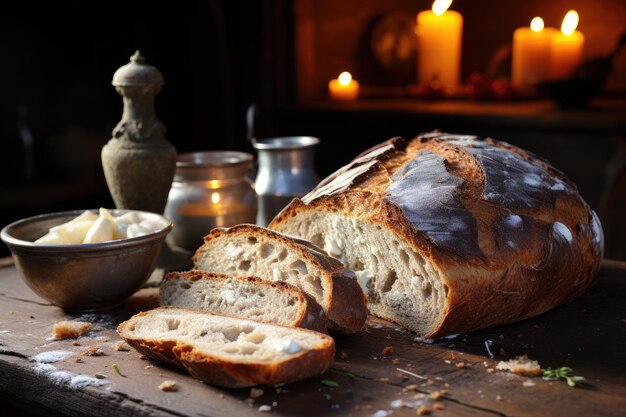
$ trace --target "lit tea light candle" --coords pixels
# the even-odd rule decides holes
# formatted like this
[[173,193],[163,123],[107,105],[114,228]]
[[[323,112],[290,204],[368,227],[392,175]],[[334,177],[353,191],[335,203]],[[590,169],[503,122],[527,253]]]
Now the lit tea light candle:
[[550,28],[544,28],[544,20],[540,17],[535,17],[531,22],[529,27],[518,28],[514,31],[513,38],[512,61],[512,72],[511,77],[512,85],[517,88],[527,88],[550,76],[550,68],[549,64],[551,57],[551,42],[555,31]]
[[460,13],[448,10],[453,0],[436,0],[432,6],[432,10],[424,11],[417,14],[418,54],[418,83],[423,86],[434,80],[440,81],[448,91],[453,91],[459,87],[463,19]]
[[585,37],[581,32],[576,30],[579,20],[579,15],[575,10],[568,11],[563,20],[560,33],[555,34],[552,38],[552,48],[550,66],[550,73],[551,77],[556,79],[569,77],[580,64],[582,60],[582,56]]
[[329,82],[328,87],[329,93],[331,98],[339,100],[353,100],[357,98],[359,94],[359,83],[353,79],[351,74],[346,71],[340,74],[337,79],[334,79]]

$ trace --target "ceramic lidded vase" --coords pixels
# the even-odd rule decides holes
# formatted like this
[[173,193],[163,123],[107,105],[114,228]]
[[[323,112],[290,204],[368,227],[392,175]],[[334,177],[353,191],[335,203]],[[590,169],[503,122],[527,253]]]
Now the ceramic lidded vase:
[[113,138],[103,147],[101,155],[104,172],[110,193],[117,208],[143,210],[158,213],[163,213],[176,168],[176,150],[165,138],[166,129],[156,116],[154,108],[154,100],[164,83],[163,76],[157,68],[147,64],[140,52],[136,51],[130,59],[130,63],[119,68],[114,74],[112,83],[123,98],[124,107],[122,118],[113,131]]

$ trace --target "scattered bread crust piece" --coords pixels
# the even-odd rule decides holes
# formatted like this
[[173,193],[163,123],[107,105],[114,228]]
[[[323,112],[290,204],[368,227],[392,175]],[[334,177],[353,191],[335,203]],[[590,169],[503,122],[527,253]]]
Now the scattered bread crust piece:
[[129,344],[124,341],[120,341],[116,343],[115,348],[116,351],[130,351],[131,349]]
[[100,347],[101,346],[95,345],[87,348],[82,354],[82,355],[89,356],[100,356],[104,355],[104,353]]
[[537,361],[528,358],[527,355],[522,355],[508,361],[502,361],[497,364],[496,368],[497,370],[508,371],[518,375],[531,376],[538,376],[543,374],[543,371]]
[[172,380],[165,380],[157,387],[162,391],[170,392],[177,391],[178,389],[176,382]]
[[73,338],[77,338],[87,333],[91,328],[91,323],[78,321],[61,321],[54,324],[53,329],[53,336],[55,340],[59,340]]

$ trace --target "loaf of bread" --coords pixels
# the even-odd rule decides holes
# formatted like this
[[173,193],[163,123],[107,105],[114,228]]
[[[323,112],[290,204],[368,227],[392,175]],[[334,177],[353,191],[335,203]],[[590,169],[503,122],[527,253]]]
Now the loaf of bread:
[[213,229],[204,239],[205,243],[196,252],[193,258],[195,269],[234,276],[250,275],[273,281],[284,281],[299,288],[314,298],[321,306],[328,320],[330,328],[346,333],[350,333],[360,330],[364,326],[367,316],[366,298],[353,272],[345,268],[343,264],[309,242],[291,237],[257,226],[244,224],[225,229],[221,228]]
[[281,384],[306,378],[322,373],[328,369],[333,362],[335,351],[334,341],[330,336],[306,329],[288,327],[231,317],[215,315],[207,312],[173,307],[161,307],[134,316],[119,325],[117,331],[132,347],[149,358],[186,369],[194,377],[207,383],[227,387],[245,387],[260,384]]
[[185,272],[171,272],[166,275],[160,289],[160,306],[176,306],[185,308],[202,310],[217,314],[237,317],[295,327],[301,327],[326,333],[326,318],[323,311],[317,302],[298,288],[284,282],[273,282],[254,277],[230,277],[226,275],[194,270]]
[[484,328],[535,316],[583,294],[591,284],[603,253],[603,234],[599,219],[577,192],[575,185],[560,172],[539,157],[503,142],[471,136],[432,132],[407,141],[401,138],[391,139],[361,154],[349,164],[322,181],[315,189],[301,199],[295,199],[269,224],[272,229],[311,240],[354,270],[369,299],[370,313],[392,320],[425,337],[433,337]]

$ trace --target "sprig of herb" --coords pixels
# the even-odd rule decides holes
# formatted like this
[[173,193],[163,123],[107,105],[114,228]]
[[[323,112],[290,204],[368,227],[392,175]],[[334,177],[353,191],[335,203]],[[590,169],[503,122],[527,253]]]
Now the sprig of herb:
[[321,383],[326,386],[330,387],[335,388],[339,387],[339,384],[336,382],[332,380],[326,379],[322,380],[321,379]]
[[107,378],[107,376],[103,374],[97,373],[95,375],[94,373],[94,378],[99,379],[103,379]]
[[583,384],[587,382],[584,377],[580,376],[570,375],[574,371],[568,367],[555,368],[557,369],[548,368],[544,370],[542,379],[550,381],[554,381],[564,379],[570,387],[574,387],[578,384]]
[[124,377],[126,376],[122,374],[120,369],[118,365],[116,364],[114,364],[111,366],[118,375],[122,377]]

